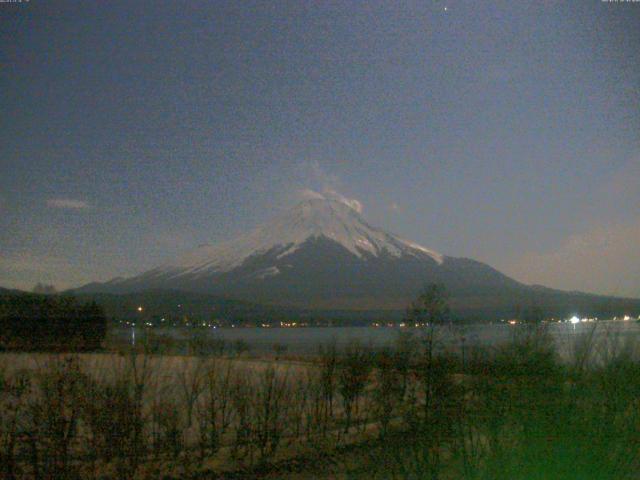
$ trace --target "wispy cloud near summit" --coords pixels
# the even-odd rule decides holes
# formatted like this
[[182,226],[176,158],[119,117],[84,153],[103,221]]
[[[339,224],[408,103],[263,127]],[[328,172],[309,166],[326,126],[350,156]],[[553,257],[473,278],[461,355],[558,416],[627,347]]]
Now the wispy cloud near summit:
[[362,213],[363,209],[363,204],[358,200],[346,197],[332,189],[327,188],[320,193],[310,189],[305,189],[300,192],[300,196],[305,199],[323,199],[336,201],[344,204],[348,206],[359,213]]
[[306,185],[310,185],[314,188],[307,188],[300,190],[299,195],[305,199],[324,199],[336,201],[344,204],[348,206],[359,213],[363,212],[363,204],[359,200],[348,197],[338,192],[340,182],[340,178],[336,174],[328,173],[323,169],[318,161],[312,161],[302,165],[306,170],[307,177]]

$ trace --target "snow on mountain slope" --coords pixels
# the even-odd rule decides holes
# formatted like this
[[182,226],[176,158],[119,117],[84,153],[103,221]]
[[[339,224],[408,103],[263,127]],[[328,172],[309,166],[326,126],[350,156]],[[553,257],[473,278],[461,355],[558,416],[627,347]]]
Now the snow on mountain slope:
[[[279,259],[294,252],[309,238],[325,237],[338,243],[358,258],[368,255],[376,257],[385,254],[396,257],[411,256],[420,258],[429,257],[439,264],[443,263],[443,256],[438,253],[411,242],[406,241],[367,224],[356,210],[349,205],[338,200],[324,197],[306,200],[273,220],[238,238],[216,245],[204,245],[186,254],[173,263],[161,267],[156,270],[157,275],[171,273],[176,276],[229,271],[239,266],[249,257],[270,252],[277,252]],[[278,272],[265,272],[267,276]]]

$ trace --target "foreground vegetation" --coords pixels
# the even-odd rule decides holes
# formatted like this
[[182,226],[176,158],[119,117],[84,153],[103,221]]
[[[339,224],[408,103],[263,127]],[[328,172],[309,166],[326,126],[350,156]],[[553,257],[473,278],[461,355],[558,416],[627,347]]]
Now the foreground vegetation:
[[435,328],[400,335],[394,347],[376,350],[354,343],[341,350],[326,344],[308,364],[249,360],[240,351],[230,355],[200,339],[192,339],[187,357],[161,355],[168,346],[157,341],[115,354],[5,354],[0,357],[0,460],[2,478],[220,478],[286,477],[287,471],[312,472],[313,477],[375,478],[556,479],[635,479],[640,467],[640,362],[631,344],[607,342],[607,348],[596,347],[594,334],[576,341],[572,363],[560,363],[543,326],[525,326],[515,330],[511,343],[492,349],[469,349],[464,358],[440,350]]

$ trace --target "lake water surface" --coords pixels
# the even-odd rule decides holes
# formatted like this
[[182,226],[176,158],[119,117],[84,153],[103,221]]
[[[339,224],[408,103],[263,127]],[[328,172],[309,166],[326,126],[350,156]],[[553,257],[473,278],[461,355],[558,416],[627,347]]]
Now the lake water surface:
[[[327,327],[323,328],[308,327],[304,328],[234,328],[198,329],[199,334],[231,343],[242,340],[248,344],[254,353],[273,353],[275,344],[285,347],[288,353],[299,355],[315,355],[320,347],[334,341],[340,347],[354,341],[374,347],[392,345],[396,340],[400,332],[412,331],[419,337],[423,329],[417,328],[383,327]],[[599,348],[605,346],[608,350],[614,347],[619,348],[640,345],[640,321],[603,321],[595,323],[580,323],[575,325],[567,323],[557,323],[547,324],[550,333],[559,351],[563,356],[572,354],[578,343],[592,336]],[[493,324],[491,325],[471,325],[448,327],[438,327],[437,334],[441,348],[460,352],[463,347],[481,346],[490,347],[506,343],[515,336],[522,327],[505,324]],[[149,331],[141,328],[117,329],[116,336],[139,342]],[[192,330],[173,328],[152,329],[155,334],[169,335],[175,338],[186,338]]]

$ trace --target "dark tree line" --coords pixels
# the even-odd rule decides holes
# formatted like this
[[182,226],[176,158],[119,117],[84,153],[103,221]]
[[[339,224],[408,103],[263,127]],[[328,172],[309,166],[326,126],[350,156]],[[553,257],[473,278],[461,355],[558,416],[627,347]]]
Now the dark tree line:
[[0,295],[0,344],[5,348],[37,350],[94,350],[99,348],[106,334],[106,318],[103,308],[94,302],[80,303],[72,296],[56,296],[32,294]]

